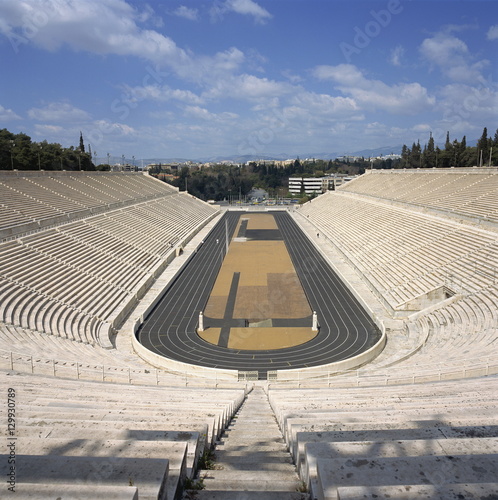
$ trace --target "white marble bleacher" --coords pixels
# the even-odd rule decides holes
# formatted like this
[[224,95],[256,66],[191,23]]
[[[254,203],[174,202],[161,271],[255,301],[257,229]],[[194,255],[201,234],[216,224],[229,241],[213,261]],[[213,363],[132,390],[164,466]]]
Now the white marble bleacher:
[[29,177],[16,179],[16,187],[24,193],[52,207],[59,212],[68,214],[75,211],[79,211],[88,207],[83,202],[67,195],[59,189],[59,184],[55,182],[52,177],[44,177],[29,178]]
[[[128,302],[136,300],[136,295],[152,278],[168,255],[173,253],[175,244],[180,243],[216,213],[216,209],[192,197],[179,193],[172,187],[143,175],[91,175],[71,176],[54,174],[46,177],[7,179],[9,183],[21,186],[34,196],[41,191],[44,197],[54,189],[69,189],[64,183],[69,182],[73,191],[89,189],[92,193],[92,205],[97,193],[101,203],[127,202],[126,206],[23,236],[0,244],[0,295],[6,298],[0,302],[0,320],[6,323],[89,343],[107,342],[108,332]],[[137,197],[134,204],[128,204],[133,196]]]
[[[388,387],[312,389],[293,390],[270,388],[268,392],[270,402],[303,481],[311,488],[312,498],[332,500],[338,498],[342,488],[363,487],[366,498],[373,498],[377,487],[382,487],[395,498],[417,498],[422,487],[437,487],[444,485],[458,489],[463,483],[478,484],[483,488],[483,495],[496,492],[498,472],[498,418],[495,411],[498,398],[496,377]],[[406,486],[403,497],[392,494]]]
[[140,200],[145,200],[177,193],[176,189],[149,176],[138,173],[100,172],[46,172],[42,171],[16,172],[5,171],[0,174],[0,236],[9,236],[88,215],[89,210],[95,213],[108,210],[110,206],[135,203]]
[[394,309],[402,307],[404,303],[450,281],[463,287],[470,292],[475,292],[492,283],[492,276],[475,276],[476,263],[488,261],[490,255],[494,255],[498,237],[496,233],[415,211],[403,207],[384,204],[371,199],[354,197],[339,192],[325,194],[302,207],[300,213],[316,225],[372,283]]
[[468,296],[420,317],[411,327],[426,331],[423,346],[402,362],[383,368],[377,366],[365,367],[364,375],[377,375],[381,373],[393,380],[414,377],[421,380],[426,376],[434,377],[439,373],[442,379],[449,377],[462,377],[466,371],[466,376],[481,376],[487,374],[489,366],[496,368],[498,364],[498,355],[494,348],[497,341],[498,310],[496,306],[498,298],[497,289],[493,286],[482,292]]
[[368,171],[367,175],[343,186],[339,189],[351,192],[429,207],[471,217],[485,218],[492,221],[498,221],[498,208],[494,202],[498,190],[498,177],[495,169],[483,168],[465,169],[461,169],[399,170],[376,170]]
[[[5,210],[18,214],[24,224],[28,224],[36,220],[60,215],[60,212],[51,206],[46,204],[42,201],[27,194],[22,192],[18,188],[20,183],[14,182],[19,179],[10,179],[7,184],[4,179],[0,179],[0,198],[2,206]],[[21,224],[16,223],[16,226]]]
[[[393,383],[487,375],[496,372],[498,358],[493,347],[497,341],[498,327],[497,303],[498,235],[490,225],[485,229],[432,214],[423,214],[412,210],[410,205],[391,205],[372,198],[362,198],[342,193],[334,193],[321,196],[303,207],[301,212],[332,240],[369,281],[371,285],[395,311],[403,310],[403,304],[436,287],[444,285],[458,295],[452,303],[425,314],[417,314],[413,321],[410,316],[418,311],[406,311],[406,338],[398,344],[398,352],[390,348],[389,341],[385,352],[374,361],[356,372],[359,384],[372,384],[382,380]],[[393,180],[392,192],[401,189],[403,178],[423,178],[434,174],[369,175],[358,179],[364,193],[371,182],[373,192],[381,188],[380,179]],[[444,179],[445,173],[437,175],[438,185],[447,185]],[[347,377],[340,376],[335,382],[346,383]]]
[[[71,485],[75,488],[80,485],[83,492],[88,489],[95,492],[93,498],[104,498],[107,490],[98,491],[100,486],[113,486],[138,488],[138,498],[162,498],[172,500],[180,497],[182,485],[186,478],[192,478],[198,461],[206,450],[211,448],[225,425],[238,409],[245,397],[245,389],[186,389],[108,384],[60,379],[54,384],[52,379],[41,376],[17,375],[9,380],[5,376],[0,383],[3,391],[7,394],[7,387],[16,387],[16,453],[18,461],[16,488],[19,498],[24,498],[23,493],[32,491],[32,484],[40,485],[38,498],[52,498],[53,486]],[[133,496],[120,495],[115,498],[133,498]]]
[[[494,192],[497,176],[476,176],[439,172],[433,173],[368,174],[352,182],[339,192],[321,196],[304,206],[300,212],[332,241],[395,311],[422,291],[443,284],[458,294],[446,303],[436,304],[425,312],[407,311],[405,315],[406,339],[396,340],[397,351],[390,348],[389,333],[386,350],[373,362],[351,373],[333,377],[327,382],[331,389],[284,391],[272,385],[270,399],[300,471],[301,477],[312,488],[312,498],[438,498],[442,500],[462,498],[485,498],[498,490],[497,429],[496,403],[498,396],[498,379],[491,375],[498,370],[498,356],[495,348],[498,337],[498,238],[496,228],[489,224],[483,229],[471,221],[455,220],[431,209],[454,211],[479,190],[483,197]],[[303,375],[299,385],[313,387],[313,382]],[[415,210],[412,203],[426,203]]]
[[[150,365],[146,364],[138,357],[125,354],[120,351],[105,349],[94,343],[78,341],[74,339],[42,333],[36,330],[4,323],[0,323],[0,350],[4,355],[5,361],[2,368],[9,368],[8,360],[11,350],[17,359],[16,363],[30,364],[30,359],[63,364],[72,364],[73,366],[77,363],[95,366],[100,365],[105,365],[109,367],[139,370],[150,369]],[[73,370],[75,377],[77,370]]]
[[[34,296],[42,295],[58,303],[61,307],[58,314],[47,323],[48,329],[46,333],[70,335],[75,335],[72,329],[60,328],[59,322],[62,312],[74,313],[81,311],[102,321],[106,321],[123,300],[129,292],[120,288],[117,284],[107,281],[62,261],[17,242],[17,248],[9,248],[10,260],[0,262],[0,270],[3,280],[20,285]],[[24,307],[28,304],[18,299],[13,305],[13,309],[8,309],[2,304],[5,322],[28,327],[33,311],[27,315]],[[36,233],[41,237],[42,233]]]
[[2,204],[0,200],[0,229],[24,224],[28,224],[32,222],[31,218],[23,214],[19,211],[13,208],[8,208]]

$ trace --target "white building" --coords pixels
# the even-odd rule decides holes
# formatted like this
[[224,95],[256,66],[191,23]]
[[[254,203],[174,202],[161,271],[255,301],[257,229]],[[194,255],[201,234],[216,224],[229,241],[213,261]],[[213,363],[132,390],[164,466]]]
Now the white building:
[[329,179],[324,177],[322,178],[293,177],[292,177],[289,180],[289,192],[293,194],[300,194],[303,190],[305,194],[320,194],[324,191],[323,186],[325,180]]
[[293,177],[289,178],[289,193],[299,195],[303,190],[306,195],[316,194],[321,194],[327,191],[332,190],[355,177],[342,174],[335,174],[333,175],[318,178],[308,177]]

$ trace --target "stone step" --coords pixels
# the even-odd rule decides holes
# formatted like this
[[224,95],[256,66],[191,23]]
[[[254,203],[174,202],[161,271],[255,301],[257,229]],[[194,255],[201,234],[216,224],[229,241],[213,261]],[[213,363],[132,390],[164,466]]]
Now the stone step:
[[61,426],[53,427],[35,427],[23,425],[15,427],[21,440],[27,438],[44,438],[56,442],[57,439],[74,440],[106,441],[111,440],[121,440],[140,443],[145,442],[160,442],[183,443],[187,443],[187,469],[191,469],[195,468],[198,456],[202,454],[205,444],[205,437],[201,437],[200,432],[181,432],[173,431],[116,429],[111,426],[104,428],[80,428],[74,429]]
[[[273,452],[278,453],[288,453],[286,445],[282,443],[274,443],[269,445],[263,444],[256,444],[250,447],[250,454],[254,453],[258,454],[259,453]],[[243,446],[239,445],[232,445],[229,443],[222,444],[216,445],[216,450],[221,451],[233,453],[234,452],[242,451],[247,454],[249,452],[247,449],[248,445]]]
[[475,483],[471,484],[467,483],[466,484],[438,485],[396,485],[372,487],[354,486],[356,487],[342,487],[338,488],[338,500],[357,500],[361,498],[363,500],[418,500],[422,499],[439,500],[482,500],[486,499],[491,500],[498,498],[498,483]]
[[214,469],[200,471],[199,476],[203,481],[205,489],[194,494],[197,499],[213,499],[248,500],[253,498],[274,500],[303,500],[308,498],[307,494],[299,492],[303,484],[299,479],[267,398],[261,388],[255,388],[248,396],[222,437],[216,444],[215,450]]
[[207,491],[217,490],[230,491],[248,491],[271,492],[295,492],[299,486],[300,483],[296,476],[295,484],[287,479],[278,481],[263,479],[262,475],[259,471],[252,472],[252,478],[243,480],[239,479],[239,474],[235,470],[231,478],[226,477],[222,479],[213,479],[207,478],[203,481]]
[[347,442],[329,443],[323,442],[306,444],[304,456],[300,456],[298,467],[302,479],[313,491],[317,491],[317,462],[322,459],[350,458],[352,461],[366,459],[372,460],[388,457],[409,457],[471,455],[478,456],[482,454],[492,455],[498,453],[498,438],[450,438],[448,439],[439,439],[380,441]]
[[201,490],[195,492],[195,500],[307,500],[309,496],[305,493],[293,492],[269,491],[265,492],[263,497],[261,491],[250,490],[238,491],[210,490]]
[[111,460],[119,462],[120,458],[161,459],[168,459],[169,465],[169,471],[167,483],[168,498],[174,498],[180,491],[186,476],[191,475],[191,471],[187,471],[187,442],[181,442],[132,440],[60,439],[56,438],[50,439],[27,437],[19,437],[16,442],[19,453],[28,453],[32,455],[52,456],[93,457],[107,457]]
[[304,444],[310,442],[370,441],[408,439],[422,439],[437,438],[443,436],[448,438],[455,437],[498,437],[498,426],[492,425],[465,426],[465,425],[449,426],[433,420],[421,420],[417,422],[401,422],[397,425],[388,425],[381,423],[367,425],[363,423],[356,425],[339,426],[338,430],[323,430],[319,427],[317,429],[297,427],[292,433],[293,437],[290,444],[292,455],[295,459],[304,452]]
[[265,429],[260,432],[258,432],[251,428],[242,424],[236,429],[230,429],[221,434],[221,438],[225,441],[229,439],[231,440],[235,439],[239,439],[256,440],[260,438],[259,440],[268,440],[277,441],[279,440],[283,442],[283,438],[278,426],[272,426],[268,425]]
[[234,464],[234,463],[238,464],[251,463],[253,462],[269,464],[282,462],[282,458],[284,463],[293,463],[292,458],[288,453],[283,457],[281,451],[253,451],[249,454],[245,450],[221,451],[217,449],[215,454],[216,456],[216,464],[223,464],[227,463]]
[[64,499],[93,500],[98,499],[115,500],[138,500],[138,489],[134,486],[110,486],[86,484],[46,484],[24,483],[17,482],[13,496],[17,500],[51,500],[59,498]]
[[140,499],[154,498],[160,500],[167,500],[167,483],[169,467],[168,459],[154,459],[99,457],[76,457],[60,456],[16,455],[16,472],[17,480],[21,483],[26,482],[40,484],[75,484],[84,482],[85,485],[98,486],[134,486],[138,488]]
[[285,444],[282,437],[268,436],[242,436],[237,436],[228,438],[223,440],[223,442],[219,443],[220,449],[227,449],[230,447],[244,447],[249,446],[263,444],[267,446],[277,445],[285,447]]
[[243,460],[239,461],[235,460],[224,461],[222,462],[216,461],[216,471],[221,470],[229,472],[236,471],[251,471],[274,472],[295,473],[295,467],[291,462],[283,463],[281,457],[279,462],[264,462],[250,461],[248,456],[245,461]]
[[495,454],[487,455],[468,455],[407,457],[391,457],[351,459],[352,458],[324,459],[317,460],[318,486],[315,493],[318,500],[338,500],[337,488],[362,485],[367,486],[383,486],[394,485],[401,486],[415,484],[421,485],[450,483],[454,480],[463,483],[490,483],[495,482],[498,475],[498,465]]

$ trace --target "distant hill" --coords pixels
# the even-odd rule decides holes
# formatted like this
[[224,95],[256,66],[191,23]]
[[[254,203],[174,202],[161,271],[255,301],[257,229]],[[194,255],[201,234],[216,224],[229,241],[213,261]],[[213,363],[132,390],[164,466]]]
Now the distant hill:
[[[190,161],[197,163],[219,163],[225,161],[230,161],[234,163],[243,164],[251,161],[266,160],[283,160],[299,158],[302,159],[311,158],[327,160],[333,160],[338,157],[346,155],[351,156],[376,157],[382,155],[387,155],[392,153],[397,154],[401,154],[402,144],[395,146],[387,146],[371,149],[367,149],[356,151],[324,152],[304,152],[300,155],[285,153],[264,153],[253,155],[223,155],[198,158],[188,158],[172,157],[135,159],[125,158],[124,161],[128,164],[134,164],[137,166],[152,164],[182,164]],[[122,157],[110,156],[109,160],[112,164],[123,163]],[[107,163],[107,157],[97,159],[97,163]]]

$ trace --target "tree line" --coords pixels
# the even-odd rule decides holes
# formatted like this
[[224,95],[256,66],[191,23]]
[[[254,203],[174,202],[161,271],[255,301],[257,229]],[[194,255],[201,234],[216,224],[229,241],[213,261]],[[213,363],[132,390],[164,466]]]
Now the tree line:
[[[334,160],[301,160],[297,158],[291,163],[282,167],[277,166],[269,162],[250,162],[244,165],[224,165],[220,164],[207,167],[182,167],[175,178],[170,182],[181,190],[186,190],[191,194],[204,200],[211,200],[219,201],[230,198],[235,199],[245,196],[253,189],[263,189],[272,195],[284,196],[288,195],[288,179],[293,176],[314,177],[320,177],[328,173],[340,172],[349,173],[352,169],[355,173],[359,173],[359,167],[346,165]],[[163,178],[160,173],[156,173],[159,178]]]
[[413,143],[411,148],[403,144],[400,163],[397,168],[434,168],[464,167],[498,165],[498,128],[493,137],[488,136],[488,132],[486,127],[484,127],[482,134],[476,145],[472,147],[467,145],[465,134],[459,142],[457,139],[451,140],[449,132],[447,132],[444,148],[436,147],[432,133],[430,135],[428,143],[422,148],[419,141],[417,143]]
[[[92,161],[92,155],[91,150],[86,150],[83,140],[81,133],[78,147],[72,146],[68,148],[63,147],[57,143],[49,143],[45,140],[41,142],[34,142],[26,133],[19,133],[15,134],[4,128],[0,130],[0,170],[67,170],[71,171],[80,170],[96,171],[97,169]],[[98,170],[105,169],[101,165]]]

